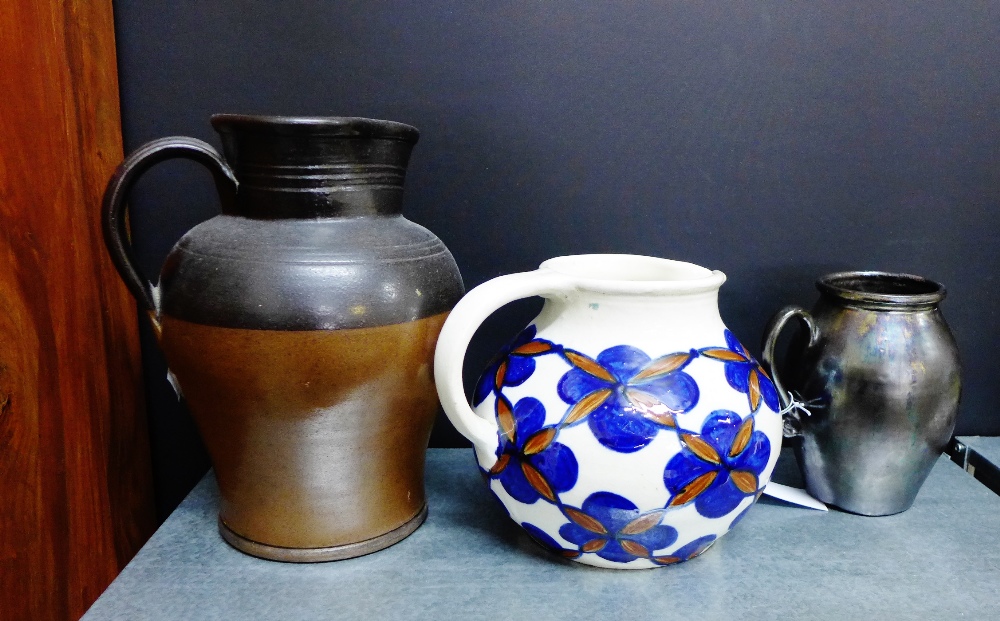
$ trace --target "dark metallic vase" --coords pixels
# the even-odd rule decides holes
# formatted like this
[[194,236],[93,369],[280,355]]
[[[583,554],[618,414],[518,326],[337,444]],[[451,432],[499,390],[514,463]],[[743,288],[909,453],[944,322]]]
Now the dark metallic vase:
[[[216,115],[211,121],[223,140],[225,160],[205,142],[183,137],[164,138],[144,145],[121,164],[109,184],[104,203],[105,240],[121,276],[149,315],[170,368],[206,443],[221,491],[220,532],[229,543],[247,553],[276,560],[310,562],[359,556],[391,545],[416,530],[426,515],[423,478],[424,456],[438,404],[432,378],[433,351],[443,320],[464,291],[455,260],[437,236],[400,216],[405,170],[418,130],[400,123],[356,118],[307,118]],[[124,225],[124,200],[137,177],[155,163],[176,157],[198,160],[212,171],[221,197],[222,214],[195,227],[178,242],[165,261],[157,287],[145,283],[134,267]]]
[[[828,275],[816,282],[821,296],[811,314],[798,307],[786,307],[776,314],[765,332],[763,360],[770,370],[784,407],[788,406],[790,389],[807,405],[808,416],[793,410],[786,415],[786,436],[802,436],[796,454],[809,492],[818,499],[853,513],[875,516],[902,512],[911,506],[922,484],[950,438],[955,425],[960,392],[960,368],[956,344],[937,306],[946,293],[940,284],[912,275],[871,272],[847,272]],[[808,325],[808,342],[798,361],[790,365],[788,383],[779,381],[773,361],[775,342],[784,324],[796,316]]]

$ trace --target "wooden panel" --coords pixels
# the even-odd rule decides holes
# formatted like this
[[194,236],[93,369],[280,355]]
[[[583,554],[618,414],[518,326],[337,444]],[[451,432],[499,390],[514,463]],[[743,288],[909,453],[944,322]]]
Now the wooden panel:
[[78,619],[153,531],[152,495],[142,397],[135,307],[106,256],[100,231],[99,205],[105,181],[122,157],[111,0],[5,0],[0,3],[0,95],[0,410],[0,619]]

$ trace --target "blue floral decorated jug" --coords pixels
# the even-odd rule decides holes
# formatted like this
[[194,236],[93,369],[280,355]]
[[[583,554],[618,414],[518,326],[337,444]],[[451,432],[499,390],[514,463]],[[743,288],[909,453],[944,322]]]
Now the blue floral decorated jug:
[[[688,263],[631,255],[578,255],[549,259],[536,271],[502,276],[473,289],[455,307],[440,333],[435,359],[435,380],[444,410],[458,430],[473,443],[479,465],[490,488],[514,520],[547,550],[582,563],[609,568],[647,568],[672,564],[698,556],[742,519],[768,482],[780,450],[782,427],[777,394],[769,377],[720,320],[717,299],[725,274]],[[477,327],[497,308],[513,300],[537,295],[546,299],[542,311],[494,360],[477,384],[470,407],[463,388],[462,367],[466,348]]]

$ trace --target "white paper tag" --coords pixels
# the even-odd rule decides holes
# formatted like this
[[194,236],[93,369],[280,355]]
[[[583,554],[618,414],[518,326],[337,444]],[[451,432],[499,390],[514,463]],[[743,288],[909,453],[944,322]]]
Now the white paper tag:
[[764,488],[763,493],[770,496],[788,503],[812,509],[823,511],[828,511],[827,506],[810,495],[805,490],[784,485],[773,482],[769,482]]

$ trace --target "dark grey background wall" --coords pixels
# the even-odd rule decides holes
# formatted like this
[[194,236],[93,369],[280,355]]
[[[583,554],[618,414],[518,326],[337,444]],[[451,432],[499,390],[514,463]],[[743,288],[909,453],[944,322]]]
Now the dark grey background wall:
[[[828,271],[859,268],[906,271],[938,279],[951,291],[943,307],[961,349],[966,378],[958,432],[1000,435],[997,370],[1000,245],[1000,51],[1000,1],[945,3],[930,0],[697,2],[419,1],[117,0],[116,17],[126,150],[162,135],[187,134],[218,143],[207,121],[212,112],[369,116],[409,122],[423,130],[407,180],[406,215],[436,232],[453,251],[469,287],[504,273],[531,269],[548,256],[585,252],[628,252],[688,260],[728,273],[721,295],[722,316],[746,345],[756,348],[768,316],[783,304],[814,302],[813,279]],[[161,165],[138,186],[131,205],[134,243],[146,273],[153,275],[180,234],[218,210],[207,174],[191,163]],[[146,333],[145,354],[160,513],[173,507],[208,464],[191,422],[165,382],[163,361]],[[531,318],[539,304],[527,301],[498,313],[475,340],[468,362],[469,382],[495,348]],[[455,431],[440,419],[432,443],[460,444]]]

